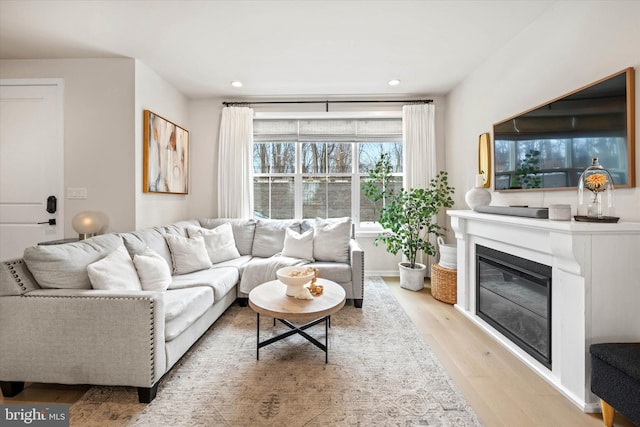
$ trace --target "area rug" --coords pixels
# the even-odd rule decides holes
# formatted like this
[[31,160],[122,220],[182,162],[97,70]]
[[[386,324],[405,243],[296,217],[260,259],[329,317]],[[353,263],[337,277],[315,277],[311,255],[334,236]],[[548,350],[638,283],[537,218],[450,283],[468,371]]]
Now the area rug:
[[[481,426],[476,415],[419,334],[382,279],[373,277],[366,279],[364,304],[362,310],[349,303],[332,317],[329,332],[329,362],[325,365],[325,353],[297,335],[260,349],[260,360],[256,360],[256,315],[250,308],[233,305],[171,370],[160,383],[157,397],[149,404],[138,404],[136,388],[94,386],[70,408],[71,426],[392,426]],[[261,340],[286,330],[286,326],[274,323],[261,316]],[[324,343],[325,329],[323,323],[306,331]]]

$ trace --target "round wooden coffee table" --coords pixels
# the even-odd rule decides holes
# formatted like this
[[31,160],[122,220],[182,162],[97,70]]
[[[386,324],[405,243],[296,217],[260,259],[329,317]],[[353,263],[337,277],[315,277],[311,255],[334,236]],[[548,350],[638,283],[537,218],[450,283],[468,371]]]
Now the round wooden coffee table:
[[[336,283],[329,280],[318,278],[316,283],[323,286],[323,293],[311,300],[299,299],[286,295],[286,286],[278,280],[267,282],[256,287],[249,294],[249,306],[256,312],[257,326],[257,357],[258,361],[260,348],[296,334],[299,334],[325,352],[325,363],[328,363],[328,331],[330,323],[330,316],[338,311],[344,306],[346,299],[346,294],[343,288]],[[260,343],[260,314],[272,317],[290,328],[291,330]],[[323,322],[325,323],[325,344],[320,342],[305,332],[308,328]],[[301,326],[295,326],[292,322],[308,322]]]

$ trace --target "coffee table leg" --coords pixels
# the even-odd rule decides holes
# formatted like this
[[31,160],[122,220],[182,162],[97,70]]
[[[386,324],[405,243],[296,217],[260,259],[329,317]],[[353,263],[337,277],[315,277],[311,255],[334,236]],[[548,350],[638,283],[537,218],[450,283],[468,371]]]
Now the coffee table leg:
[[259,346],[260,341],[259,337],[260,335],[259,330],[260,332],[260,314],[258,313],[256,313],[257,317],[257,331],[256,329],[257,334],[257,338],[256,343],[257,351],[256,356],[257,354],[257,360],[259,360],[259,356],[260,344]]
[[325,319],[325,363],[328,364],[328,352],[329,348],[328,343],[328,335],[330,320],[330,316],[326,316]]

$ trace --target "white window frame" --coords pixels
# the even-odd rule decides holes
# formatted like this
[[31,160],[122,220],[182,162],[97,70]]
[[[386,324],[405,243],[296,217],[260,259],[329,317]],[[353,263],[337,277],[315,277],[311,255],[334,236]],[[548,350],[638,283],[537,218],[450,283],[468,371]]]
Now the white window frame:
[[[402,119],[402,111],[372,111],[368,112],[258,112],[254,113],[254,119],[263,120],[289,119],[293,120],[316,119],[362,119],[387,118]],[[357,233],[362,236],[371,235],[377,235],[382,229],[379,223],[361,223],[360,218],[359,202],[360,188],[363,175],[356,170],[359,160],[358,143],[351,144],[353,162],[351,176],[351,217]],[[303,205],[303,182],[302,177],[311,174],[306,174],[298,167],[301,163],[301,149],[296,147],[296,170],[294,174],[283,174],[287,176],[294,176],[294,193],[295,197],[294,214],[294,219],[302,219]],[[277,176],[282,174],[268,174],[272,176]],[[299,146],[303,142],[294,142]],[[334,177],[340,174],[329,174]],[[319,173],[318,176],[328,176]],[[400,177],[404,174],[396,174]]]

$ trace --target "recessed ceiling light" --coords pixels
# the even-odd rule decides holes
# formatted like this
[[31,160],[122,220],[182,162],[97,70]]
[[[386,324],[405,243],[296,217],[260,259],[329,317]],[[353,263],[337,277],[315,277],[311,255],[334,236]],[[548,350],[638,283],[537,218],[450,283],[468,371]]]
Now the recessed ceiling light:
[[402,82],[398,79],[393,79],[389,81],[388,80],[388,85],[393,86],[397,86]]
[[231,85],[234,87],[238,88],[243,86],[243,83],[239,81],[233,81],[232,80]]

